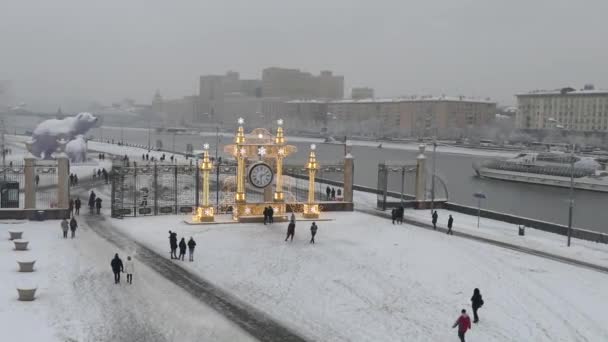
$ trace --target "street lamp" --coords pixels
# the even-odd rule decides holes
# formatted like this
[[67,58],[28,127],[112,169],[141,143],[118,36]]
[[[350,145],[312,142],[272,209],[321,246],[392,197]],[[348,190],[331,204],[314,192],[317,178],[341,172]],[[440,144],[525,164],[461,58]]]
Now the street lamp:
[[477,228],[479,228],[480,224],[480,218],[481,204],[481,200],[487,198],[485,194],[481,192],[477,192],[473,194],[473,197],[477,198],[478,202],[478,217]]
[[435,184],[436,164],[436,152],[437,144],[436,137],[434,137],[433,140],[433,146],[432,165],[432,169],[431,190],[431,215],[433,214],[435,197]]
[[[574,143],[571,145],[570,164],[570,177],[569,200],[568,228],[567,231],[567,245],[569,248],[571,244],[572,226],[573,217],[574,201],[574,165],[575,159],[574,155],[576,146]],[[564,130],[565,128],[559,121],[553,118],[550,118],[547,120],[555,124],[555,128],[559,129]]]

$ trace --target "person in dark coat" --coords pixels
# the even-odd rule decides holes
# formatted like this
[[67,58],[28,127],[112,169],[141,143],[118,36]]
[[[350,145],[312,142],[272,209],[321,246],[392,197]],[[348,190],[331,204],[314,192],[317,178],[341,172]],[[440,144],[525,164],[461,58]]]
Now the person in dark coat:
[[78,177],[75,173],[74,175],[74,185],[78,185],[79,178]]
[[177,239],[177,234],[174,232],[169,231],[170,237],[169,235],[171,254],[171,259],[177,259],[177,255],[176,252],[178,246]]
[[71,233],[71,238],[73,239],[75,236],[75,232],[78,226],[77,222],[74,217],[72,217],[69,224]]
[[266,225],[269,221],[269,211],[268,207],[265,207],[263,211],[264,219],[264,225]]
[[76,215],[79,215],[80,210],[81,206],[81,201],[78,196],[77,198],[74,202],[75,210]]
[[189,253],[189,261],[192,262],[193,260],[194,248],[195,250],[196,243],[191,236],[187,244]]
[[70,186],[73,186],[74,184],[74,176],[75,175],[71,174],[69,176],[69,182]]
[[436,230],[436,226],[438,218],[438,214],[437,211],[433,211],[432,218],[432,219],[433,228]]
[[39,184],[40,179],[39,175],[36,175],[35,178],[35,185],[38,186]]
[[97,215],[101,214],[100,213],[100,210],[102,206],[101,203],[102,203],[102,199],[99,197],[97,197],[95,201],[96,211]]
[[474,318],[473,323],[478,323],[479,319],[477,311],[483,306],[484,302],[480,293],[480,289],[476,288],[475,287],[473,295],[471,298],[473,314],[474,314]]
[[285,241],[287,241],[291,236],[291,240],[289,241],[293,241],[293,239],[295,232],[295,220],[291,221],[290,221],[288,225],[287,234]]
[[336,193],[335,188],[332,187],[331,192],[331,199],[334,200],[335,200],[336,196]]
[[394,207],[391,211],[392,224],[394,225],[395,223],[395,221],[397,217],[397,209],[395,208]]
[[327,199],[329,202],[331,194],[331,190],[329,186],[326,187],[326,193]]
[[115,285],[120,283],[120,273],[124,270],[122,261],[119,257],[117,253],[116,253],[114,258],[112,259],[111,263],[111,267],[114,274]]
[[268,208],[269,220],[270,225],[273,221],[274,210],[270,205]]
[[311,244],[315,244],[315,236],[317,232],[318,228],[315,222],[313,222],[310,229],[311,231],[311,238],[310,242]]
[[74,200],[72,199],[70,199],[69,204],[69,209],[68,207],[70,214],[70,216],[73,216],[74,212]]
[[94,208],[95,205],[96,195],[94,192],[95,191],[91,191],[89,198],[88,204],[91,211],[92,212]]
[[402,224],[403,222],[404,211],[404,207],[403,206],[399,206],[401,207],[397,208],[396,215],[396,219],[398,224]]
[[447,234],[449,235],[453,235],[452,227],[453,225],[453,220],[454,222],[452,215],[449,215],[448,224],[448,229]]
[[181,259],[183,262],[186,252],[187,245],[184,238],[182,238],[179,244],[180,254],[178,259]]

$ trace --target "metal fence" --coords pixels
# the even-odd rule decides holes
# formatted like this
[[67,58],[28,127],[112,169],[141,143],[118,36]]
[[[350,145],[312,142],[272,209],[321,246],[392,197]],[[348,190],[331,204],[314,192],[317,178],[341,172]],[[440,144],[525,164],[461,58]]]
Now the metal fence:
[[[22,162],[16,162],[12,161],[0,167],[0,208],[25,208],[25,181],[26,165]],[[58,194],[58,169],[56,161],[36,161],[34,168],[34,180],[36,200],[36,208],[43,209],[56,208],[58,203],[57,192]]]
[[[151,215],[176,214],[191,214],[195,208],[203,203],[201,179],[201,171],[196,167],[196,163],[183,165],[156,163],[139,164],[135,163],[127,164],[116,161],[110,173],[111,183],[111,209],[112,217],[144,216]],[[230,213],[235,206],[236,178],[237,167],[235,161],[223,161],[214,166],[209,175],[210,182],[209,203],[215,207],[217,213]],[[283,166],[284,181],[283,188],[286,203],[293,204],[302,203],[307,200],[308,192],[308,171],[301,165]],[[319,200],[326,200],[325,185],[320,183],[325,177],[343,180],[343,163],[324,163],[316,175],[316,195]],[[246,198],[249,203],[264,202],[264,189],[260,189],[246,183]],[[269,190],[276,191],[274,183]],[[335,191],[341,193],[341,188]]]
[[[405,201],[415,200],[416,192],[416,176],[417,166],[416,161],[406,162],[385,162],[378,164],[377,201],[377,207],[382,210],[400,205]],[[429,200],[433,198],[437,200],[447,200],[448,196],[448,191],[446,183],[439,175],[435,174],[433,183],[433,174],[426,170],[425,194],[425,200]]]

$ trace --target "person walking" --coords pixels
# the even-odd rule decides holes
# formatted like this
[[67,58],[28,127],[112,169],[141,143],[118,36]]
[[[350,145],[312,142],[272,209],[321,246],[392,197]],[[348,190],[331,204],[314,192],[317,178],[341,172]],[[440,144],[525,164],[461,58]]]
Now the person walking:
[[193,260],[194,248],[195,250],[196,243],[191,236],[187,244],[189,253],[189,261],[192,262]]
[[290,222],[294,222],[294,224],[296,220],[295,213],[292,211],[290,218]]
[[268,208],[269,220],[269,224],[271,224],[275,221],[273,221],[274,210],[270,205]]
[[471,328],[471,322],[469,317],[466,313],[466,309],[462,309],[461,314],[458,318],[454,324],[452,328],[458,327],[458,338],[459,336],[461,342],[465,342],[465,335],[467,331]]
[[66,218],[63,218],[60,224],[63,234],[63,238],[66,239],[68,235],[69,225],[68,220],[67,222]]
[[94,209],[96,197],[96,193],[95,195],[94,191],[91,191],[89,198],[88,205],[91,212],[92,213]]
[[473,314],[474,314],[474,318],[473,323],[478,323],[479,319],[477,311],[483,306],[484,302],[480,293],[480,289],[476,288],[475,287],[473,295],[471,298]]
[[395,208],[394,207],[391,211],[392,224],[394,225],[395,223],[395,221],[397,217],[397,209]]
[[336,198],[336,193],[335,188],[332,187],[331,190],[331,200],[335,200]]
[[75,211],[76,215],[79,215],[80,210],[81,206],[81,201],[78,196],[77,198],[74,202]]
[[399,206],[401,207],[397,208],[396,217],[397,215],[397,222],[398,224],[402,224],[403,222],[404,212],[404,208],[403,206]]
[[132,284],[132,280],[134,271],[134,262],[131,257],[132,256],[127,256],[127,260],[125,262],[124,267],[124,271],[126,274],[127,282],[128,284]]
[[436,210],[434,210],[432,216],[432,221],[433,227],[436,231],[436,226],[438,218],[438,214]]
[[269,221],[269,211],[268,207],[265,207],[263,211],[264,219],[264,225],[266,225]]
[[74,185],[74,174],[70,174],[69,177],[69,185],[72,186]]
[[72,217],[69,224],[71,232],[71,237],[72,239],[75,238],[75,232],[78,226],[77,222],[74,217]]
[[74,185],[78,185],[79,179],[77,175],[78,174],[74,174]]
[[293,241],[293,238],[295,234],[295,220],[293,220],[289,222],[287,231],[287,235],[285,241],[286,241],[290,238],[292,239],[289,241]]
[[171,259],[177,259],[176,251],[178,246],[177,241],[177,234],[174,232],[169,231],[170,237],[169,235],[171,255]]
[[111,267],[114,274],[114,278],[115,284],[119,284],[120,282],[120,273],[124,271],[124,269],[122,261],[119,257],[118,253],[116,253],[114,258],[112,259],[111,263]]
[[98,216],[100,213],[100,211],[102,207],[102,199],[99,197],[97,197],[95,201],[96,213]]
[[71,217],[73,217],[74,211],[74,199],[70,198],[69,203],[69,208],[68,206],[69,212]]
[[311,244],[315,244],[315,236],[317,232],[318,228],[315,222],[313,222],[310,229],[311,231],[311,238],[310,242]]
[[184,261],[185,256],[186,252],[187,245],[184,238],[182,237],[179,244],[180,254],[178,259]]
[[36,174],[35,178],[35,182],[36,188],[39,184],[40,178],[38,174]]
[[453,235],[452,227],[453,225],[453,220],[454,222],[452,215],[449,215],[448,224],[448,229],[447,234],[449,235]]
[[326,194],[328,202],[330,200],[331,190],[329,186],[327,186],[326,189]]

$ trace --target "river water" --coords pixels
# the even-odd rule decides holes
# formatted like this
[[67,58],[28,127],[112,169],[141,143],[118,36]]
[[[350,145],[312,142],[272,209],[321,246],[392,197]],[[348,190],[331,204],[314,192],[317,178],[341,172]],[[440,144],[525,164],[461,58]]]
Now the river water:
[[[556,223],[567,224],[568,218],[569,189],[477,178],[472,168],[473,161],[485,158],[472,155],[437,152],[436,160],[436,173],[445,181],[448,188],[450,201],[466,205],[477,206],[477,201],[472,194],[476,192],[483,192],[487,198],[481,203],[483,208]],[[355,159],[355,184],[373,187],[377,187],[377,166],[380,161],[414,161],[418,152],[398,149],[352,146],[352,154]],[[574,196],[574,207],[573,226],[608,233],[608,193],[576,190]],[[175,151],[184,152],[189,142],[198,149],[204,143],[210,143],[212,155],[215,147],[215,137],[194,135],[159,134],[153,131],[150,134],[151,145],[155,145],[157,140],[162,140],[164,149],[171,150],[175,145]],[[123,137],[126,142],[147,145],[149,132],[145,129],[109,128],[105,127],[101,130],[96,129],[91,133],[95,136],[118,141]],[[318,144],[317,153],[319,161],[338,161],[344,156],[344,148],[340,145]],[[305,163],[310,143],[291,143],[298,147],[298,152],[285,163]],[[222,138],[220,144],[220,152],[223,145],[233,143],[231,138]],[[390,190],[399,191],[400,184],[392,181]],[[427,152],[428,161],[427,168],[431,168],[431,154]]]

